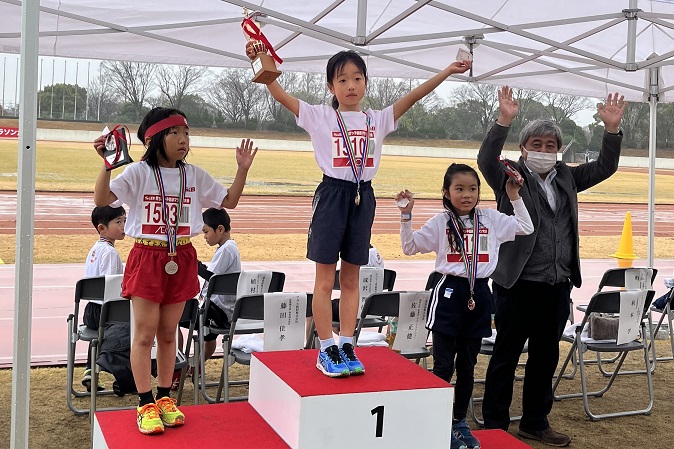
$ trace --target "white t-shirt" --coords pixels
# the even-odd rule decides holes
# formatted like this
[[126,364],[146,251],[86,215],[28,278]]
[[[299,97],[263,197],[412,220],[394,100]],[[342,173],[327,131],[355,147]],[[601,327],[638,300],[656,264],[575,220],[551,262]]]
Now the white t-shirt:
[[373,247],[369,249],[369,258],[367,266],[370,267],[375,267],[384,268],[384,263],[381,255],[378,250],[374,247]]
[[[208,266],[208,270],[214,274],[224,274],[237,272],[241,272],[241,266],[240,253],[237,245],[234,240],[230,239],[218,248]],[[227,317],[231,321],[232,319],[236,295],[212,295],[210,300],[226,313]],[[202,297],[206,296],[209,282],[205,280],[201,293]]]
[[[152,168],[144,160],[127,166],[123,172],[110,182],[110,190],[129,208],[125,229],[127,235],[134,238],[150,238],[160,240],[167,240],[162,209],[162,201]],[[211,207],[220,208],[223,200],[227,194],[227,189],[212,178],[205,170],[193,165],[185,164],[186,176],[185,199],[183,205],[183,212],[179,222],[178,236],[194,236],[200,234],[203,228],[202,209]],[[180,170],[176,168],[160,168],[168,204],[169,216],[173,223],[177,214],[180,185]]]
[[[300,100],[299,114],[296,118],[297,124],[309,133],[313,146],[316,160],[323,173],[333,178],[356,182],[350,165],[348,155],[348,150],[345,146],[338,124],[336,112],[331,106],[323,105],[311,105]],[[397,125],[394,121],[393,106],[390,106],[381,111],[369,109],[365,112],[342,112],[351,143],[356,152],[356,159],[359,164],[362,149],[369,139],[370,143],[361,180],[366,181],[372,180],[378,169],[380,162],[383,141],[386,135],[395,130]],[[367,131],[367,116],[370,120],[370,135],[366,137]]]
[[[477,278],[488,278],[494,271],[497,264],[500,245],[504,242],[513,241],[516,235],[530,235],[534,229],[531,219],[522,199],[511,201],[515,212],[514,216],[504,214],[494,209],[478,209],[480,226],[478,252]],[[411,221],[401,222],[401,241],[404,254],[413,255],[419,252],[423,253],[436,252],[435,271],[443,274],[461,277],[467,277],[466,271],[460,252],[450,250],[448,239],[449,228],[447,224],[448,218],[447,213],[443,212],[429,219],[419,231],[413,231]],[[465,230],[464,246],[469,254],[472,250],[473,236],[473,226],[468,216],[461,216]]]
[[[85,264],[85,277],[95,277],[107,275],[112,275],[123,274],[124,268],[123,264],[118,252],[115,247],[106,242],[100,240],[93,245],[88,254]],[[91,300],[93,303],[102,304],[102,301]]]

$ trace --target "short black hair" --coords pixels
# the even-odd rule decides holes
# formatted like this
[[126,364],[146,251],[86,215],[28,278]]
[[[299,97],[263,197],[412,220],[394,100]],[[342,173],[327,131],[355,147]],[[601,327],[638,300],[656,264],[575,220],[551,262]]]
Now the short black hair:
[[91,216],[91,220],[93,225],[97,230],[100,223],[106,226],[113,220],[121,216],[127,215],[125,210],[123,206],[118,207],[104,206],[102,207],[95,207],[92,211]]
[[[367,67],[362,57],[356,52],[352,50],[345,51],[341,51],[331,57],[328,61],[326,68],[327,83],[332,86],[335,78],[347,63],[353,63],[360,71],[363,75],[366,82],[368,81]],[[339,108],[339,102],[334,94],[331,103],[332,106],[335,110]]]
[[204,223],[215,230],[221,225],[224,227],[225,232],[229,232],[231,229],[231,219],[228,213],[223,209],[209,208],[202,213],[203,221]]
[[[185,113],[177,109],[160,107],[155,107],[147,113],[140,123],[137,133],[138,138],[145,146],[145,133],[151,126],[160,121],[174,115],[180,115],[187,119]],[[164,137],[169,133],[170,127],[155,134],[151,137],[144,154],[141,160],[145,160],[150,167],[158,167],[159,161],[159,155],[166,159],[166,154],[164,146]],[[178,161],[179,165],[184,161]]]

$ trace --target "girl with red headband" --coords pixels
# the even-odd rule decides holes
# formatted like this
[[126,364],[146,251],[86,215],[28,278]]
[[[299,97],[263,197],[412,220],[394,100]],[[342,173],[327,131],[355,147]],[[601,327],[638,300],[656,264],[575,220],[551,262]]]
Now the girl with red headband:
[[[183,426],[185,419],[183,413],[179,411],[170,395],[176,348],[176,329],[186,301],[199,294],[196,252],[189,239],[203,231],[202,208],[235,208],[240,199],[249,169],[257,152],[250,139],[244,139],[236,150],[237,173],[229,189],[216,182],[205,170],[185,162],[189,149],[189,128],[185,114],[177,109],[157,107],[148,112],[139,126],[137,136],[146,149],[141,161],[127,166],[121,174],[111,181],[110,171],[103,165],[95,185],[94,199],[96,206],[104,206],[119,201],[128,205],[129,213],[124,232],[136,240],[127,261],[122,284],[122,296],[131,299],[135,319],[131,355],[131,365],[139,397],[137,424],[141,433],[154,434],[164,432],[164,427]],[[157,341],[157,396],[152,396],[151,379],[151,351],[155,337]],[[95,150],[102,156],[105,148],[105,135],[94,140]]]

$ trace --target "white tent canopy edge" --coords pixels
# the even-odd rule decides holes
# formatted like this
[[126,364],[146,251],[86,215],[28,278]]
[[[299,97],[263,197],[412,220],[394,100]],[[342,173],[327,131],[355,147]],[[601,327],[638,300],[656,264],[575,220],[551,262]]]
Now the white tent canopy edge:
[[563,2],[523,0],[496,1],[452,0],[335,0],[250,2],[237,0],[193,0],[187,5],[183,0],[95,2],[84,0],[40,0],[40,4],[15,0],[0,0],[0,11],[5,25],[0,37],[0,51],[21,53],[21,90],[17,220],[17,245],[15,295],[14,354],[11,448],[28,448],[28,402],[16,398],[28,398],[32,277],[32,229],[34,197],[37,71],[37,55],[228,67],[249,67],[243,52],[244,40],[239,27],[243,8],[260,11],[265,33],[285,60],[282,70],[322,72],[327,58],[341,49],[356,49],[366,56],[370,76],[427,78],[448,64],[459,47],[468,45],[475,58],[473,73],[456,79],[601,98],[617,90],[629,100],[651,102],[651,135],[649,141],[649,265],[653,264],[655,125],[655,102],[667,101],[672,87],[664,81],[674,79],[674,3],[670,0],[604,0]]

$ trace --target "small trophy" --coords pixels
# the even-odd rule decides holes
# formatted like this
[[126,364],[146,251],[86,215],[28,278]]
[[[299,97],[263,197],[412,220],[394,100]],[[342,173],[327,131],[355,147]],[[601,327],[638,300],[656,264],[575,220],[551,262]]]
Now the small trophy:
[[106,136],[105,143],[105,149],[103,153],[103,157],[106,165],[106,170],[108,171],[133,162],[129,154],[129,148],[130,144],[129,139],[130,134],[128,129],[126,126],[117,124],[112,131],[108,131],[107,126],[102,133]]
[[278,56],[265,36],[261,32],[261,24],[254,19],[261,14],[258,12],[249,13],[245,8],[244,11],[245,19],[241,22],[244,35],[249,43],[246,46],[246,53],[252,61],[252,66],[254,74],[253,82],[264,84],[271,84],[281,73],[276,67],[275,61],[281,64],[283,61]]

